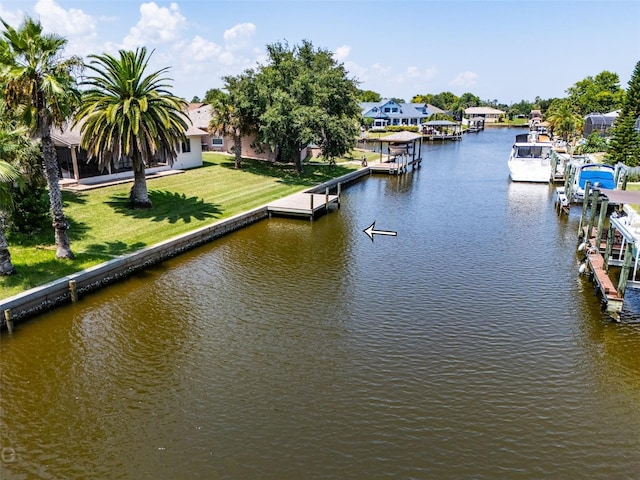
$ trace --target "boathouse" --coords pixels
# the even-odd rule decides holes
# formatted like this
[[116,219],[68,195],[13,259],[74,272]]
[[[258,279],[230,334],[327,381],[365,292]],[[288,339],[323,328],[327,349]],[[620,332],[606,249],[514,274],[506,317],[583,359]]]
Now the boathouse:
[[[604,309],[615,318],[622,310],[626,288],[640,288],[638,277],[638,269],[640,258],[640,215],[628,205],[640,205],[640,191],[592,189],[591,200],[585,197],[579,225],[580,250],[585,250],[585,256],[581,271],[587,271],[602,297]],[[619,267],[617,285],[610,271],[611,266]],[[607,220],[610,205],[614,204],[615,208]],[[586,207],[591,201],[591,210]]]
[[425,138],[430,141],[439,140],[452,140],[454,141],[461,140],[462,136],[462,128],[460,123],[447,120],[433,120],[421,124],[421,130]]
[[423,135],[406,131],[402,131],[376,139],[370,139],[370,143],[376,143],[379,145],[373,149],[380,152],[380,157],[378,162],[369,164],[369,168],[371,172],[381,172],[393,174],[407,173],[409,165],[415,168],[420,166],[422,160],[421,155],[421,151]]

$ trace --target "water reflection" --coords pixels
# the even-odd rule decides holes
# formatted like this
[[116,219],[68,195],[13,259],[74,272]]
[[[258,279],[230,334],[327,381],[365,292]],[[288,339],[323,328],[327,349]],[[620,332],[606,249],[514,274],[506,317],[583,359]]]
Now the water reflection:
[[[422,168],[403,177],[372,176],[346,189],[341,210],[311,222],[279,218],[260,222],[19,327],[17,335],[2,337],[1,443],[16,448],[17,460],[3,465],[3,475],[18,478],[345,478],[514,478],[583,478],[633,478],[640,469],[640,417],[640,364],[638,328],[611,323],[602,313],[591,286],[577,274],[576,216],[557,218],[549,186],[509,183],[506,162],[513,131],[487,131],[452,145],[427,145]],[[375,220],[378,227],[399,232],[397,236],[370,239],[361,231]]]

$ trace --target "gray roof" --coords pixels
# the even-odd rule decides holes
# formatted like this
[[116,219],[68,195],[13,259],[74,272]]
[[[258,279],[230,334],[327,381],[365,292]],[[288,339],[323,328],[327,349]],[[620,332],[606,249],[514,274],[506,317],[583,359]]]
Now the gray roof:
[[[83,120],[72,128],[72,122],[65,123],[62,130],[56,129],[52,129],[51,135],[55,145],[60,146],[66,146],[68,147],[80,145],[81,140],[80,129],[85,120]],[[209,133],[191,124],[191,121],[188,115],[185,115],[186,119],[187,129],[184,136],[189,137],[209,135],[207,134]]]
[[375,141],[384,142],[392,142],[405,143],[413,141],[422,138],[422,135],[412,132],[405,131],[401,131],[381,138],[375,139]]
[[188,110],[187,114],[194,126],[204,130],[208,129],[208,126],[211,119],[211,106],[207,104],[204,104],[195,108]]
[[55,145],[61,145],[68,147],[80,145],[81,136],[80,135],[80,125],[75,126],[72,130],[71,126],[71,122],[67,122],[64,126],[62,130],[56,128],[52,129],[51,134],[52,139]]
[[[380,117],[392,119],[415,118],[425,118],[434,113],[444,113],[441,109],[432,105],[421,103],[401,103],[397,104],[390,99],[384,99],[378,102],[360,102],[361,112],[363,116]],[[382,107],[391,102],[398,106],[400,111],[398,112],[383,112]],[[378,108],[377,112],[373,112],[374,108]]]

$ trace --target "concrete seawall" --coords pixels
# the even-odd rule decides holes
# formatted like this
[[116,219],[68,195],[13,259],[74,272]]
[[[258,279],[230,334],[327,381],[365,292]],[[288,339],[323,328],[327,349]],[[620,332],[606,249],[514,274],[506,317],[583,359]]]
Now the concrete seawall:
[[[80,295],[98,289],[143,269],[223,236],[234,231],[270,217],[266,205],[249,211],[181,235],[129,254],[121,256],[90,268],[64,277],[0,301],[0,311],[5,313],[0,316],[0,326],[5,327],[7,315],[12,321],[20,321],[44,312],[59,305],[71,302],[74,294]],[[316,193],[354,182],[369,173],[369,168],[364,168],[303,191]]]

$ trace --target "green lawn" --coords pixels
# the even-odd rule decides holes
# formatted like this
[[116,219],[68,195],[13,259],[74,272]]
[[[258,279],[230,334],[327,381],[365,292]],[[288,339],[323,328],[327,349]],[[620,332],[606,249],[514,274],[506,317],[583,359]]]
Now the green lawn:
[[13,263],[17,270],[16,275],[0,278],[0,298],[4,298],[100,263],[120,254],[128,253],[226,218],[353,171],[358,166],[339,160],[335,166],[316,161],[305,166],[303,175],[298,175],[291,165],[275,165],[265,162],[244,159],[241,171],[233,169],[233,158],[223,154],[203,153],[204,166],[180,174],[151,179],[147,183],[150,198],[154,205],[153,209],[131,210],[127,206],[130,183],[107,187],[79,193],[64,191],[65,212],[71,225],[69,233],[72,249],[77,258],[73,261],[56,259],[52,229],[48,228],[39,236],[9,235],[8,240]]

